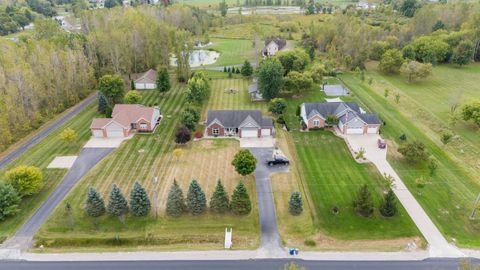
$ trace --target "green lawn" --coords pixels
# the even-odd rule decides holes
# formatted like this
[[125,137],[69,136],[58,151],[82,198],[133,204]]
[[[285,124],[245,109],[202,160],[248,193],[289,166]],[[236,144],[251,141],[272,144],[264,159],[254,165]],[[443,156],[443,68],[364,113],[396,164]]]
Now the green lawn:
[[252,45],[252,40],[244,39],[220,38],[212,38],[211,41],[213,44],[206,48],[215,50],[221,53],[219,58],[216,63],[209,66],[225,66],[241,64],[246,60],[253,61],[255,60],[255,51]]
[[480,99],[480,85],[478,81],[480,74],[480,64],[473,64],[460,68],[449,65],[434,66],[432,76],[422,81],[414,83],[408,83],[402,75],[391,76],[385,76],[377,71],[373,64],[366,76],[370,76],[375,80],[371,88],[378,94],[383,95],[384,89],[390,89],[391,93],[399,93],[401,97],[400,104],[395,104],[393,94],[388,99],[399,111],[411,119],[416,118],[415,124],[438,145],[443,147],[439,136],[444,130],[451,129],[458,136],[444,148],[451,157],[459,161],[460,165],[467,169],[480,182],[477,172],[480,168],[477,157],[480,153],[480,144],[479,127],[470,122],[459,121],[453,128],[448,121],[452,104],[462,105],[474,99]]
[[[42,190],[38,194],[26,197],[23,199],[20,207],[21,211],[13,217],[9,218],[4,221],[0,222],[0,240],[12,235],[18,228],[22,224],[26,221],[41,204],[53,190],[66,173],[65,169],[47,169],[48,164],[57,156],[68,155],[77,155],[83,145],[91,135],[89,128],[92,119],[96,114],[96,105],[91,105],[75,117],[63,125],[48,136],[35,146],[30,149],[13,162],[2,171],[0,171],[1,176],[7,170],[19,165],[30,165],[40,167],[44,175],[45,185]],[[73,129],[78,133],[78,138],[76,142],[70,144],[60,141],[58,138],[59,133],[68,127]]]
[[[299,125],[298,118],[295,114],[297,106],[304,102],[324,102],[324,93],[317,90],[306,94],[302,99],[288,99],[288,105],[286,121],[291,131],[292,143],[296,151],[296,163],[308,191],[313,207],[315,228],[336,239],[353,240],[362,239],[366,240],[399,238],[419,236],[419,232],[402,206],[399,204],[399,213],[396,217],[389,219],[382,218],[378,212],[378,208],[384,188],[383,178],[372,164],[359,164],[355,162],[343,139],[338,138],[331,131],[318,131],[302,132],[298,131]],[[358,190],[364,184],[368,184],[377,209],[373,218],[364,218],[357,215],[352,208],[352,202]],[[335,206],[340,208],[339,214],[335,215],[331,210]]]
[[[154,134],[137,134],[130,140],[125,142],[87,174],[56,210],[36,236],[37,244],[43,244],[51,251],[78,250],[101,250],[172,249],[178,250],[191,249],[222,249],[225,227],[233,227],[235,232],[233,241],[236,249],[246,249],[255,248],[259,242],[259,234],[258,213],[256,209],[256,196],[254,183],[250,177],[245,180],[254,206],[252,213],[246,216],[220,215],[208,214],[198,217],[186,215],[177,219],[165,217],[165,204],[171,184],[176,179],[186,195],[190,181],[194,179],[198,180],[208,199],[212,193],[217,179],[221,179],[230,193],[242,177],[235,173],[230,163],[239,146],[238,141],[203,140],[181,147],[183,153],[181,157],[175,159],[172,154],[176,145],[173,140],[180,113],[185,106],[185,86],[175,84],[172,90],[164,94],[154,91],[142,91],[145,104],[158,103],[164,116],[159,126]],[[136,218],[127,216],[125,226],[116,218],[105,215],[98,222],[97,229],[92,224],[92,220],[86,217],[82,208],[88,187],[93,186],[101,192],[106,202],[113,183],[117,183],[127,197],[131,187],[135,181],[141,182],[152,198],[154,189],[158,192],[158,219],[153,215],[146,218]],[[71,228],[66,217],[64,206],[67,201],[73,206],[75,225]],[[152,182],[154,176],[158,177],[159,181],[157,188]],[[120,240],[115,240],[117,234]]]
[[[418,117],[412,117],[399,111],[393,103],[386,101],[384,97],[378,94],[352,74],[343,74],[342,78],[357,97],[370,109],[377,112],[386,124],[382,129],[382,135],[392,141],[388,157],[391,164],[433,221],[447,238],[450,241],[455,239],[461,247],[480,247],[480,219],[472,220],[468,218],[472,210],[475,198],[480,190],[480,185],[461,167],[448,156],[432,139],[429,133],[415,125]],[[438,160],[439,165],[436,173],[433,177],[429,177],[428,170],[424,164],[413,166],[405,162],[398,154],[395,149],[401,143],[398,138],[404,132],[408,138],[421,140],[425,144],[434,158]],[[418,188],[414,182],[420,176],[428,177],[429,181],[426,187]]]

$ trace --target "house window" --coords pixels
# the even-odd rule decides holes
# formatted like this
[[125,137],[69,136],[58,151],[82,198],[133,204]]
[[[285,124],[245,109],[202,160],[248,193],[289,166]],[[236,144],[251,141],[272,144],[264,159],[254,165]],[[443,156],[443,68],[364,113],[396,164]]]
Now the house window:
[[314,126],[317,127],[320,125],[320,121],[318,120],[314,120],[313,123]]
[[131,123],[131,129],[136,129],[136,123]]
[[147,124],[145,123],[141,123],[140,125],[140,129],[147,129]]
[[213,128],[212,133],[214,136],[218,136],[219,134],[219,129],[217,128]]

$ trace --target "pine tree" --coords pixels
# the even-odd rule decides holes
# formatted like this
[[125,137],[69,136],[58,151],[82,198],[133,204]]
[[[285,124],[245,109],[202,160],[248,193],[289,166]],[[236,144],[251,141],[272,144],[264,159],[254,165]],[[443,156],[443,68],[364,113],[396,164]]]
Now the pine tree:
[[397,212],[396,198],[394,193],[392,189],[390,189],[386,195],[385,193],[384,199],[379,209],[382,216],[387,217],[394,217]]
[[131,85],[131,90],[135,90],[135,85],[134,80],[130,80],[130,85],[131,83],[130,87]]
[[105,114],[107,111],[108,107],[108,103],[107,99],[103,93],[99,93],[98,96],[98,112]]
[[225,189],[225,188],[222,183],[218,180],[215,190],[210,200],[210,208],[213,212],[222,214],[226,212],[228,210],[229,206],[229,201],[228,194]]
[[145,216],[149,214],[151,208],[151,204],[146,191],[145,190],[138,182],[135,182],[135,183],[132,190],[130,194],[130,205],[133,215],[138,217]]
[[248,60],[245,60],[245,61],[241,69],[241,74],[246,77],[251,76],[253,73],[253,68]]
[[177,180],[174,180],[167,199],[166,210],[167,215],[171,216],[176,217],[180,216],[184,211],[185,213],[186,207],[185,202],[182,190],[181,189],[178,185],[176,181]]
[[91,187],[90,186],[88,193],[87,192],[87,197],[85,205],[86,205],[85,210],[88,216],[93,217],[97,217],[102,216],[105,212],[106,211],[104,202],[101,196],[96,190],[95,188]]
[[359,190],[357,196],[357,197],[354,202],[354,208],[356,212],[362,216],[366,217],[370,217],[373,213],[374,209],[373,206],[373,202],[367,185],[363,185]]
[[170,79],[168,71],[168,69],[164,67],[162,67],[158,72],[156,83],[157,83],[157,89],[162,92],[166,92],[166,91],[170,90],[171,86]]
[[205,195],[200,186],[196,180],[192,180],[187,195],[187,210],[194,215],[199,215],[205,212],[206,208],[206,199]]
[[224,72],[226,73],[227,72],[227,68],[228,67],[224,66],[223,71]]
[[245,215],[250,213],[252,207],[249,195],[247,190],[245,186],[242,181],[237,185],[232,195],[231,204],[231,209],[234,214],[241,215]]
[[302,213],[303,211],[303,202],[301,196],[302,195],[298,192],[292,192],[289,202],[289,212],[293,215],[298,215]]
[[129,208],[128,207],[128,203],[121,191],[116,184],[114,184],[111,192],[109,198],[108,206],[107,207],[107,211],[110,215],[118,217],[122,222],[124,221],[124,217],[128,212]]

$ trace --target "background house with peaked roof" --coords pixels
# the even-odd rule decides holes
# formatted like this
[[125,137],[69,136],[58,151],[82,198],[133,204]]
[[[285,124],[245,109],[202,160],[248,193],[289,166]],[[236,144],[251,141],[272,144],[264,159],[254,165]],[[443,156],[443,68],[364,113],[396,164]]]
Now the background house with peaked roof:
[[222,137],[227,136],[237,136],[243,138],[249,138],[273,136],[274,132],[273,121],[270,117],[263,117],[260,110],[210,110],[207,115],[206,126],[206,136]]
[[265,40],[265,46],[262,50],[262,55],[265,57],[273,56],[279,51],[285,48],[287,43],[288,42],[284,39],[276,37],[272,37]]
[[90,127],[93,137],[127,137],[136,132],[153,132],[158,125],[161,119],[161,114],[158,107],[148,107],[137,104],[116,104],[112,113],[112,118],[94,118]]
[[353,102],[323,102],[321,103],[303,103],[301,106],[301,116],[308,129],[321,128],[328,126],[327,119],[333,115],[338,121],[336,125],[342,134],[378,134],[381,122],[377,114],[373,113],[367,113],[361,109],[357,103]]
[[156,83],[157,75],[157,71],[153,69],[150,69],[144,73],[137,79],[134,81],[135,89],[139,90],[146,89],[156,89],[157,87]]

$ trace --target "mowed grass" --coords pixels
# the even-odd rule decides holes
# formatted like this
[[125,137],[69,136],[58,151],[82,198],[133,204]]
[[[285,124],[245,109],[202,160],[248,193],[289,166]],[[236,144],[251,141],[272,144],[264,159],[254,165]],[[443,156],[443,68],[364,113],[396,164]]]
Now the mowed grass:
[[[480,168],[478,157],[480,153],[480,128],[471,122],[459,121],[454,127],[449,124],[450,111],[453,104],[458,104],[459,114],[462,105],[476,99],[480,99],[480,85],[477,80],[480,75],[480,64],[476,63],[460,68],[448,65],[435,66],[431,77],[414,83],[408,83],[402,75],[386,76],[378,72],[375,65],[371,65],[370,72],[366,74],[375,80],[371,89],[382,96],[384,89],[389,89],[393,93],[399,93],[401,97],[400,104],[395,104],[393,94],[388,99],[397,109],[411,119],[415,118],[415,124],[437,144],[442,147],[467,170],[480,182],[480,178],[476,173]],[[440,140],[440,134],[451,128],[457,137],[451,143],[444,147]]]
[[[236,173],[230,163],[239,146],[238,141],[206,140],[191,142],[181,148],[183,153],[179,158],[174,158],[172,153],[176,145],[173,140],[180,113],[183,109],[185,104],[184,86],[175,85],[173,89],[164,94],[153,91],[142,91],[145,104],[158,103],[164,116],[159,126],[154,134],[139,134],[123,144],[94,168],[75,188],[56,210],[36,236],[37,243],[51,247],[50,251],[71,250],[120,249],[124,250],[149,249],[174,249],[178,250],[191,249],[223,249],[224,231],[227,226],[234,229],[233,240],[237,249],[255,248],[259,241],[258,214],[256,210],[256,195],[254,182],[250,177],[245,180],[254,206],[251,214],[244,216],[206,214],[196,217],[187,214],[179,218],[170,218],[165,215],[165,205],[169,190],[174,179],[180,184],[186,196],[191,179],[197,179],[209,200],[218,179],[222,181],[230,193],[242,177]],[[128,216],[124,225],[116,218],[105,215],[98,222],[97,229],[92,224],[92,220],[85,216],[83,206],[88,186],[94,186],[102,195],[107,203],[111,186],[115,183],[120,187],[127,198],[134,181],[139,181],[147,190],[153,203],[154,189],[157,193],[157,219],[152,208],[152,215],[145,218],[136,218]],[[66,201],[73,205],[75,226],[71,228],[66,218],[65,207]],[[152,181],[153,177],[158,177],[159,183],[155,187]]]
[[[70,155],[78,155],[83,144],[87,141],[90,136],[90,132],[89,128],[92,118],[97,115],[95,105],[91,105],[85,109],[76,116],[49,135],[10,164],[2,171],[0,171],[1,176],[8,170],[17,166],[22,165],[37,166],[43,171],[45,185],[39,193],[34,195],[23,198],[20,207],[21,211],[14,216],[0,222],[0,241],[14,234],[17,229],[25,222],[49,195],[67,172],[65,169],[47,169],[48,164],[57,156]],[[74,129],[77,133],[78,137],[76,141],[72,143],[68,143],[64,142],[59,139],[59,133],[68,127]]]
[[221,53],[217,61],[210,66],[225,66],[242,64],[245,60],[254,61],[255,59],[255,50],[252,44],[252,40],[246,39],[219,38],[218,38],[212,38],[211,41],[213,44],[206,48],[215,50]]
[[[390,140],[390,146],[388,154],[389,161],[432,220],[449,241],[455,241],[462,247],[480,247],[480,216],[475,220],[470,220],[469,216],[474,206],[475,199],[480,191],[480,185],[461,167],[446,154],[443,148],[439,147],[429,135],[416,125],[417,117],[412,117],[401,112],[383,97],[378,94],[352,74],[341,75],[347,85],[362,102],[372,110],[377,112],[387,124],[382,127],[382,135]],[[438,168],[434,176],[430,177],[425,164],[420,164],[416,166],[406,163],[402,157],[397,153],[396,149],[401,143],[398,137],[404,132],[409,140],[416,139],[421,141],[426,145],[429,152],[438,162]],[[426,177],[428,184],[423,188],[416,187],[416,179],[420,177]]]

